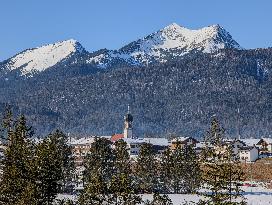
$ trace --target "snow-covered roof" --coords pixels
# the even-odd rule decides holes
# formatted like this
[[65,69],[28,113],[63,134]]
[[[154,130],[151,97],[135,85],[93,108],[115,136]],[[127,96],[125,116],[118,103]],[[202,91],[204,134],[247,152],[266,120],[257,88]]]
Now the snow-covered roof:
[[205,147],[205,143],[203,142],[198,142],[200,143],[196,143],[195,147],[197,148],[201,148]]
[[110,140],[112,136],[99,136],[100,138],[104,138]]
[[237,143],[240,143],[244,145],[242,146],[244,146],[248,145],[242,140],[238,139],[223,139],[223,144],[225,145],[229,145]]
[[89,137],[85,137],[77,139],[73,138],[71,139],[70,144],[73,145],[80,145],[89,144],[93,143],[96,137],[99,138],[104,138],[110,140],[111,136],[91,136]]
[[168,146],[168,139],[164,138],[144,138],[144,140],[146,143],[150,143],[154,145],[164,146]]
[[116,134],[112,135],[112,136],[110,140],[113,142],[117,141],[124,138],[124,134]]
[[155,145],[164,146],[168,146],[168,140],[165,138],[134,138],[136,139],[130,138],[125,138],[123,139],[126,143],[131,144],[136,144],[149,143]]
[[173,139],[172,138],[171,142],[175,142],[178,141],[183,142],[190,139],[195,140],[197,142],[199,141],[194,138],[190,137],[178,137]]
[[272,144],[272,138],[262,138],[266,143],[271,144]]
[[128,144],[139,144],[144,143],[143,138],[122,138],[122,140],[123,140]]
[[178,141],[182,142],[188,139],[190,137],[177,137],[179,138],[175,138],[171,140],[171,142],[175,142]]
[[70,143],[72,145],[81,145],[92,144],[94,142],[95,138],[96,137],[90,137],[88,138],[84,138],[76,139],[72,139]]
[[251,151],[253,149],[258,149],[254,146],[248,146],[244,147],[240,147],[240,150],[247,151]]
[[252,146],[257,144],[260,140],[261,139],[255,138],[250,138],[246,139],[241,139],[241,141],[242,141],[248,146]]

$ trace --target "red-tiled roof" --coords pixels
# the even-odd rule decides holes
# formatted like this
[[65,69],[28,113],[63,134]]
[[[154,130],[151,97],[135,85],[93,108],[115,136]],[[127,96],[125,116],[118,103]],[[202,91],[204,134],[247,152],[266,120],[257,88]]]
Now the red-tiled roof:
[[112,134],[111,141],[114,142],[118,140],[124,138],[124,135],[122,134],[114,134],[113,136]]

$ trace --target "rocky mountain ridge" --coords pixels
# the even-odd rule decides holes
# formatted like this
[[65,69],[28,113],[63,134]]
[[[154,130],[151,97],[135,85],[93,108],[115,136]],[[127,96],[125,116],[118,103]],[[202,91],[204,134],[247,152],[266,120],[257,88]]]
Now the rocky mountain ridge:
[[[191,30],[173,23],[166,27],[143,38],[130,43],[117,50],[108,50],[106,49],[90,53],[86,51],[80,43],[72,39],[26,50],[0,63],[0,70],[5,73],[7,79],[9,73],[18,72],[20,76],[32,77],[36,74],[44,71],[61,63],[67,62],[69,67],[71,64],[75,64],[79,61],[96,66],[102,69],[113,67],[117,67],[121,65],[126,66],[146,66],[150,64],[166,62],[185,55],[187,54],[199,52],[212,53],[222,49],[230,48],[241,49],[241,47],[224,28],[219,25],[214,25],[196,30]],[[73,61],[70,60],[72,57]]]

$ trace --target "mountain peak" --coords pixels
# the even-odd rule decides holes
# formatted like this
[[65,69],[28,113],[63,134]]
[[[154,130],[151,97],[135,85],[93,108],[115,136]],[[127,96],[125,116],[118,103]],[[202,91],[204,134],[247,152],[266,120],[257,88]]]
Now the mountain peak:
[[230,33],[226,30],[220,25],[219,24],[215,24],[201,29],[203,33],[206,33],[208,40],[210,44],[208,49],[205,50],[209,53],[210,53],[215,51],[219,49],[229,48],[242,49],[243,49],[233,38]]
[[214,24],[207,27],[211,27],[217,29],[222,29],[223,27],[218,24]]
[[162,29],[163,30],[176,30],[182,28],[181,26],[176,23],[173,23],[169,25]]
[[38,49],[41,48],[48,46],[52,46],[52,44],[54,48],[63,47],[61,48],[66,48],[72,53],[77,53],[75,52],[79,53],[86,52],[86,50],[84,48],[77,40],[73,39],[66,39],[68,40],[59,41],[55,43],[46,45],[41,47],[37,47]]
[[106,53],[98,55],[93,55],[90,57],[88,62],[93,63],[103,68],[110,66],[116,62],[125,62],[131,65],[144,65],[156,62],[166,62],[167,60],[176,58],[192,52],[197,52],[212,53],[225,48],[230,48],[241,49],[240,45],[239,45],[225,29],[218,24],[213,25],[194,30],[189,29],[181,26],[176,23],[173,23],[145,37],[132,42],[122,47],[121,49],[113,51],[107,51]]
[[223,33],[228,34],[230,35],[228,31],[225,30],[227,29],[224,29],[221,25],[217,24],[213,24],[215,25],[211,25],[207,27],[204,27],[201,29],[198,30],[208,30],[214,34],[215,35],[219,33]]
[[7,64],[6,67],[10,70],[20,70],[22,75],[32,75],[33,72],[40,72],[46,70],[46,69],[55,65],[70,56],[76,53],[81,53],[86,52],[80,43],[73,39],[61,41],[53,44],[48,44],[43,46],[25,50],[11,58],[7,60]]

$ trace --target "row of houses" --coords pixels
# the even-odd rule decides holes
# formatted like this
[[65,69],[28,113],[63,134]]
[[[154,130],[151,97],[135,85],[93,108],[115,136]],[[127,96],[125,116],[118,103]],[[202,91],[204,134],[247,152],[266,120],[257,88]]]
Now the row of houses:
[[[199,141],[192,137],[183,137],[175,138],[171,140],[164,138],[126,138],[121,134],[109,136],[99,136],[107,139],[111,141],[113,144],[119,140],[124,140],[127,144],[127,149],[132,159],[137,159],[140,149],[141,145],[145,143],[152,144],[154,149],[159,157],[162,153],[162,152],[168,148],[175,150],[178,145],[182,147],[187,146],[193,146],[197,154],[200,154],[203,149],[205,145],[204,142]],[[224,140],[220,149],[224,150],[218,150],[219,148],[215,146],[210,147],[220,152],[225,152],[223,151],[230,147],[232,151],[234,157],[240,159],[242,162],[249,163],[255,162],[257,159],[267,157],[272,157],[272,139],[268,138],[264,138],[260,139],[234,139]],[[75,158],[76,166],[76,175],[75,177],[78,184],[83,183],[83,177],[84,167],[83,165],[84,159],[90,150],[92,144],[95,140],[95,137],[88,137],[70,141],[73,149],[73,154]]]
[[[160,155],[166,148],[175,149],[178,143],[182,146],[191,145],[196,149],[196,153],[200,153],[203,148],[204,144],[196,139],[191,137],[179,137],[171,140],[164,138],[141,138],[134,135],[133,130],[133,117],[128,106],[128,110],[124,118],[124,129],[123,133],[119,134],[115,134],[111,136],[100,136],[108,139],[113,143],[119,140],[124,140],[127,144],[127,149],[131,157],[135,157],[139,154],[140,148],[143,143],[148,143],[152,144],[155,151]],[[211,147],[218,151],[223,151],[230,147],[231,147],[232,151],[234,157],[238,158],[242,161],[247,162],[253,162],[260,158],[269,157],[272,155],[272,138],[264,138],[260,139],[229,139],[222,142],[223,148],[221,145],[220,149],[224,150],[218,150],[219,147]],[[83,159],[86,155],[90,149],[91,145],[94,140],[94,136],[89,138],[84,138],[75,140],[70,143],[73,147],[73,152],[76,159],[76,164],[80,165],[83,163]]]
[[[107,136],[101,136],[99,137],[105,138],[111,141],[113,146],[115,142],[122,139],[123,140],[127,143],[127,150],[129,153],[131,158],[133,159],[137,158],[138,154],[139,154],[141,145],[145,143],[153,144],[153,148],[158,155],[159,155],[170,146],[171,149],[175,149],[177,143],[173,140],[169,140],[165,138],[125,138],[123,134],[117,134],[119,135]],[[90,137],[83,138],[77,139],[72,139],[70,143],[71,143],[73,155],[75,160],[76,170],[76,175],[75,177],[78,184],[79,184],[83,183],[84,167],[83,162],[84,164],[84,159],[88,153],[89,151],[90,153],[91,146],[97,136],[92,136]],[[185,139],[181,142],[182,146],[188,145],[191,144],[197,144],[195,143],[199,142],[192,138],[183,138]]]
[[[139,153],[141,144],[148,143],[153,145],[153,149],[155,150],[157,154],[160,154],[169,147],[172,151],[176,148],[177,144],[184,146],[192,145],[195,149],[196,153],[200,153],[204,146],[204,142],[201,142],[194,138],[190,137],[181,137],[170,140],[165,138],[126,138],[121,134],[110,136],[100,136],[108,139],[113,143],[121,139],[127,143],[127,149],[131,157],[137,157]],[[247,162],[253,162],[258,159],[268,157],[272,157],[272,138],[263,138],[261,139],[234,139],[224,140],[222,148],[226,150],[229,147],[231,147],[233,155],[238,158],[242,161]],[[90,149],[91,145],[94,141],[95,137],[88,137],[70,141],[73,148],[73,153],[76,160],[76,164],[81,165],[85,156],[86,156]],[[215,147],[213,148],[217,150],[219,148]]]
[[258,139],[250,138],[248,139],[243,139],[227,140],[227,144],[229,144],[232,146],[233,154],[237,156],[241,161],[250,162],[254,162],[258,159],[263,158],[272,157],[272,138],[264,138]]

